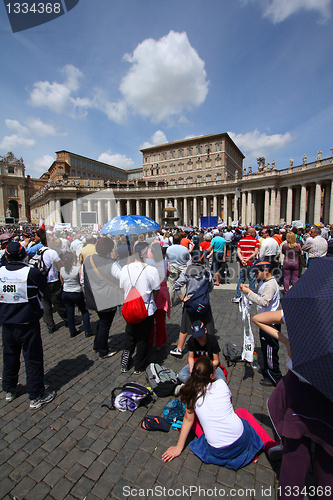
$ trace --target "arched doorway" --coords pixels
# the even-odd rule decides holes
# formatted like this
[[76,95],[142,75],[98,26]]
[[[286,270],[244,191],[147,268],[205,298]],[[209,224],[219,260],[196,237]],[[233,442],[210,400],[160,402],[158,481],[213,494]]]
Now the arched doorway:
[[15,200],[9,200],[8,204],[8,208],[10,212],[10,216],[14,218],[15,219],[19,219],[19,215],[18,202]]

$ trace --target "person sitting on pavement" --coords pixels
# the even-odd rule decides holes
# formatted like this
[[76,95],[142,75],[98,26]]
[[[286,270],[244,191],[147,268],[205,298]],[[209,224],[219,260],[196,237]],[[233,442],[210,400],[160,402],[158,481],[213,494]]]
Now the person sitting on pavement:
[[[214,286],[212,275],[205,267],[205,252],[196,251],[192,253],[192,263],[181,274],[174,286],[174,290],[183,304],[181,324],[181,329],[178,340],[177,347],[169,352],[175,357],[182,357],[183,348],[187,335],[192,333],[191,327],[193,322],[198,319],[202,321],[207,329],[208,334],[214,335],[215,333],[214,321],[210,305],[209,303],[206,310],[202,315],[200,312],[194,313],[190,313],[186,307],[186,303],[200,287],[207,283],[209,293],[213,290]],[[185,284],[186,289],[184,296],[182,291]]]
[[[211,360],[215,369],[217,379],[223,379],[226,383],[226,377],[220,365],[219,352],[221,351],[216,336],[207,334],[207,330],[204,324],[201,320],[195,320],[191,326],[192,334],[187,343],[189,352],[188,357],[188,361],[185,367],[181,369],[178,375],[178,379],[184,384],[191,375],[196,360],[201,357],[206,356]],[[178,392],[181,386],[179,386]]]
[[20,389],[18,383],[21,349],[23,353],[26,371],[27,391],[29,396],[31,409],[37,409],[54,399],[56,393],[45,390],[44,381],[44,369],[43,350],[39,320],[44,315],[40,300],[46,286],[46,277],[38,270],[23,262],[26,256],[26,252],[23,246],[18,242],[10,242],[6,249],[6,264],[0,267],[0,322],[2,326],[3,358],[3,369],[2,386],[6,394],[6,403],[14,400]]
[[245,409],[232,410],[231,393],[225,381],[216,377],[216,372],[213,364],[208,357],[201,357],[195,363],[191,375],[179,392],[180,399],[186,406],[186,411],[177,445],[169,448],[162,454],[162,461],[169,462],[181,454],[191,429],[193,430],[198,438],[190,443],[190,448],[204,463],[220,465],[236,470],[256,459],[258,453],[264,448],[268,455],[270,449],[278,445],[260,425],[252,415]]
[[[248,296],[248,299],[257,305],[257,310],[258,314],[267,311],[277,311],[280,307],[280,295],[278,283],[272,275],[272,269],[273,263],[259,260],[254,264],[253,268],[258,275],[259,286],[256,293],[248,288],[244,283],[240,287],[241,291]],[[279,365],[279,358],[278,354],[279,348],[279,341],[266,333],[259,328],[259,333],[264,363],[264,367],[263,372],[264,378],[260,380],[260,384],[264,386],[276,386],[282,377]],[[277,330],[281,328],[280,325],[276,325]]]

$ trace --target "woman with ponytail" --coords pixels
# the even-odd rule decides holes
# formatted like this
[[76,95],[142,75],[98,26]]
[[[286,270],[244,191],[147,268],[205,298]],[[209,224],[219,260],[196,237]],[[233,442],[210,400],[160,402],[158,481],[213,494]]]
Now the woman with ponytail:
[[191,375],[180,391],[179,395],[181,400],[186,405],[186,412],[177,445],[168,449],[162,456],[163,461],[170,461],[181,454],[191,428],[198,438],[190,443],[191,450],[205,463],[212,463],[236,470],[246,465],[255,459],[260,451],[264,448],[267,453],[270,448],[277,446],[279,443],[271,439],[267,432],[263,429],[252,415],[246,409],[240,409],[234,412],[231,401],[231,392],[223,379],[216,379],[216,373],[211,360],[207,357],[201,357],[195,363]]
[[86,307],[84,295],[80,283],[80,266],[73,266],[75,254],[71,252],[66,252],[63,256],[62,261],[64,265],[60,270],[60,280],[63,286],[62,299],[65,305],[67,313],[67,320],[71,338],[74,337],[79,333],[76,329],[75,324],[75,318],[74,314],[75,310],[75,305],[78,307],[82,315],[83,324],[86,337],[91,336],[89,312]]

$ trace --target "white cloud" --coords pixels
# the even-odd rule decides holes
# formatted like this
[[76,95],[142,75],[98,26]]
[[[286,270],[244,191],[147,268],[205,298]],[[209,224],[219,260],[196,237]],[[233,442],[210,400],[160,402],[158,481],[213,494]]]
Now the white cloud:
[[0,143],[0,149],[7,150],[5,151],[13,150],[18,147],[33,147],[36,143],[35,136],[41,137],[59,135],[59,134],[53,125],[42,122],[43,121],[38,118],[33,117],[26,120],[26,124],[22,125],[18,120],[6,119],[5,123],[8,129],[17,132],[9,136],[5,136]]
[[41,137],[58,135],[58,133],[55,127],[51,124],[44,123],[43,121],[38,118],[31,118],[26,121],[26,122],[30,131]]
[[78,82],[82,74],[78,68],[68,64],[62,70],[67,77],[64,83],[59,83],[55,82],[51,83],[47,81],[42,81],[36,82],[30,96],[29,103],[35,107],[47,107],[56,113],[69,112],[74,107],[71,97],[72,92],[78,91],[79,86]]
[[151,136],[150,141],[144,142],[140,147],[140,149],[143,149],[148,148],[159,145],[168,143],[167,137],[166,136],[164,132],[160,130],[158,130]]
[[43,173],[47,172],[49,168],[54,161],[53,157],[49,155],[45,155],[42,157],[37,159],[33,162],[32,166],[27,166],[27,169],[29,169],[29,173],[33,176],[40,177]]
[[120,84],[120,89],[126,102],[133,111],[143,116],[150,117],[154,122],[159,122],[177,115],[181,115],[184,111],[200,105],[204,102],[208,91],[208,82],[204,63],[190,43],[186,33],[178,33],[171,31],[159,40],[147,39],[138,45],[132,54],[126,54],[123,58],[131,64],[131,68]]
[[228,132],[228,134],[245,155],[252,159],[260,156],[264,156],[274,151],[281,149],[289,143],[292,139],[291,133],[267,135],[265,133],[261,133],[257,130],[243,134],[236,134],[232,132]]
[[129,158],[124,155],[117,153],[112,153],[111,150],[107,150],[107,151],[103,153],[98,157],[98,161],[106,163],[110,165],[124,169],[131,169],[136,168],[136,166],[131,158]]
[[100,109],[105,112],[108,117],[111,121],[113,121],[118,124],[123,124],[126,122],[127,116],[127,106],[125,102],[124,101],[120,101],[116,103],[114,102],[106,101],[102,106]]
[[0,149],[6,150],[6,152],[15,150],[17,147],[22,146],[27,147],[31,147],[35,145],[35,140],[30,138],[26,138],[17,134],[14,134],[10,136],[5,136],[2,140],[0,144]]
[[253,3],[260,3],[263,9],[263,16],[266,17],[276,24],[285,20],[292,15],[297,13],[302,10],[309,11],[317,11],[321,17],[321,21],[325,21],[331,17],[331,0],[241,0],[242,4]]
[[6,125],[8,129],[16,131],[20,136],[23,135],[27,135],[29,132],[28,128],[22,125],[21,125],[19,121],[10,119],[6,119],[5,122]]

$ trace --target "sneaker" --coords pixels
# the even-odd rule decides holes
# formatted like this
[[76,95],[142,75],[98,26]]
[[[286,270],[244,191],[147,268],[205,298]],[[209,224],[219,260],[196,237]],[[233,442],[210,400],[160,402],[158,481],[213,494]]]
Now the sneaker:
[[56,330],[56,328],[54,324],[53,326],[49,327],[48,328],[48,333],[51,334],[55,332]]
[[98,351],[98,350],[93,348],[92,351],[93,353],[97,353]]
[[280,460],[282,459],[283,451],[283,446],[280,444],[270,448],[267,453],[269,458],[274,461]]
[[139,375],[143,373],[145,371],[143,370],[134,370],[134,374],[137,375]]
[[171,356],[172,355],[178,357],[182,357],[182,350],[177,348],[176,348],[170,351]]
[[184,383],[181,384],[176,386],[175,390],[174,391],[174,396],[178,397],[179,393],[181,389],[184,385]]
[[7,392],[5,397],[5,401],[8,403],[12,402],[15,399],[20,388],[20,385],[17,385],[14,390]]
[[231,302],[234,303],[238,303],[242,300],[241,299],[239,296],[238,298],[234,297],[235,298],[231,299]]
[[129,370],[126,368],[121,368],[121,373],[127,373]]
[[99,358],[100,360],[112,357],[113,356],[118,352],[116,351],[109,351],[106,355],[102,356],[99,356]]
[[91,331],[85,331],[85,337],[88,338],[94,336],[93,332]]
[[269,387],[275,387],[275,384],[268,378],[264,378],[259,381],[259,382],[262,386]]
[[34,400],[31,400],[30,403],[30,409],[38,409],[42,406],[50,402],[55,398],[56,394],[56,392],[54,391],[50,392],[46,391],[44,391],[43,395],[40,397]]

